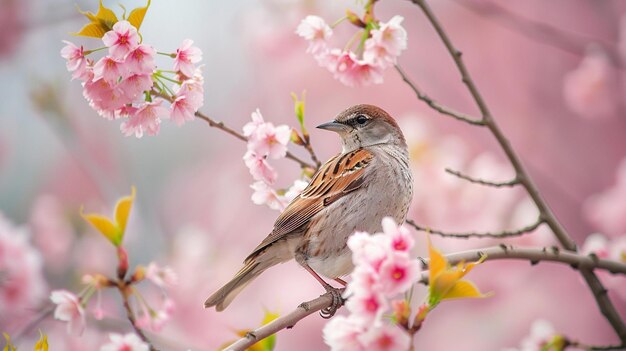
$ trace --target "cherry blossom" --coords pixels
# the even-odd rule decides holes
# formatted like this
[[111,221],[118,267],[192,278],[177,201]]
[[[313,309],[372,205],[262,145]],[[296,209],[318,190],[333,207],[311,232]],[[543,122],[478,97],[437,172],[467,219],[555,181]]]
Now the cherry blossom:
[[154,135],[158,134],[160,127],[161,117],[167,116],[167,109],[162,106],[163,100],[161,99],[155,99],[153,102],[147,103],[141,107],[121,125],[121,131],[128,136],[134,134],[137,138],[141,138],[143,134]]
[[85,58],[84,53],[83,47],[78,47],[74,44],[68,41],[62,41],[67,45],[61,49],[61,56],[67,60],[66,65],[68,71],[73,72],[72,79],[80,79],[84,76],[87,69],[87,64],[88,60]]
[[370,31],[371,37],[365,41],[365,50],[363,54],[363,59],[368,62],[374,65],[384,69],[391,67],[396,63],[397,59],[401,52],[407,48],[407,35],[406,30],[400,25],[404,18],[401,16],[395,16],[386,23],[380,23],[379,28]]
[[163,288],[167,286],[172,286],[178,284],[178,279],[177,275],[172,268],[167,266],[163,267],[159,267],[155,262],[151,262],[146,268],[145,277],[153,283],[159,287]]
[[382,287],[382,289],[386,294],[391,295],[397,294],[406,291],[413,285],[422,267],[418,261],[409,259],[407,256],[399,255],[393,255],[391,259],[386,260],[381,266],[379,274]]
[[267,183],[263,181],[256,181],[250,187],[255,191],[252,195],[251,199],[254,204],[260,205],[267,204],[271,209],[278,210],[282,210],[285,208],[285,204],[280,196]]
[[140,44],[133,50],[129,52],[125,59],[124,63],[126,70],[135,74],[142,74],[149,75],[153,73],[156,68],[155,59],[154,59],[156,52],[154,48],[148,45],[144,44]]
[[287,145],[290,139],[291,133],[291,129],[289,126],[285,125],[274,127],[272,123],[265,123],[257,127],[254,134],[249,137],[248,145],[249,149],[254,151],[256,154],[265,155],[273,159],[278,159],[285,156],[287,151]]
[[273,184],[276,180],[277,176],[277,172],[267,163],[267,157],[265,156],[259,155],[253,151],[249,150],[243,157],[244,162],[248,168],[251,174],[255,180],[261,180],[269,184]]
[[111,341],[100,348],[100,351],[149,351],[149,346],[140,339],[137,335],[133,333],[129,333],[124,335],[113,333],[109,336]]
[[259,109],[257,107],[257,110],[252,112],[251,117],[252,121],[247,123],[243,126],[243,135],[247,137],[249,137],[253,135],[259,126],[263,125],[265,122],[261,113]]
[[105,56],[96,62],[93,69],[94,75],[93,80],[96,81],[103,79],[108,83],[114,85],[121,77],[123,78],[127,75],[127,71],[125,66],[123,65],[123,61],[114,58],[110,56]]
[[389,237],[381,235],[371,235],[365,232],[355,232],[348,240],[347,244],[353,253],[353,263],[356,265],[365,265],[371,267],[377,272],[382,263],[387,257],[389,253],[390,241]]
[[201,61],[202,57],[202,51],[198,48],[193,46],[193,40],[189,39],[184,39],[180,47],[176,51],[174,62],[174,70],[179,71],[183,74],[188,77],[193,77],[195,69],[195,64]]
[[85,312],[78,297],[71,292],[64,290],[56,290],[51,292],[50,299],[53,303],[57,305],[54,312],[54,318],[68,323],[67,328],[68,334],[76,334],[80,335],[84,331],[85,325]]
[[378,327],[372,327],[358,337],[362,344],[367,346],[367,350],[378,351],[405,351],[410,349],[411,339],[408,334],[397,326],[384,324]]
[[333,33],[330,27],[321,17],[310,15],[304,18],[297,27],[296,34],[310,42],[306,51],[315,55],[319,54],[327,50],[327,40],[331,37]]
[[385,295],[377,289],[366,288],[361,290],[350,296],[346,303],[346,307],[352,314],[356,318],[365,324],[367,323],[378,322],[382,317],[383,313],[387,311],[389,307],[389,303],[385,297]]
[[295,180],[291,187],[286,191],[283,197],[285,202],[288,203],[290,202],[296,197],[306,188],[309,183],[309,182],[300,179],[296,179],[298,180]]
[[367,350],[367,348],[363,345],[359,339],[359,336],[366,330],[362,323],[351,316],[334,316],[325,326],[323,330],[323,335],[325,343],[330,346],[330,351],[356,351]]
[[116,59],[124,59],[128,53],[135,49],[139,45],[140,37],[136,28],[127,21],[119,21],[114,24],[112,30],[104,34],[102,38],[103,43],[109,48],[110,55]]
[[122,100],[132,102],[136,101],[140,97],[142,97],[144,92],[151,89],[153,85],[153,82],[151,76],[146,74],[132,74],[123,80],[117,85],[117,89],[123,94]]
[[413,248],[414,244],[414,239],[410,232],[406,227],[402,226],[398,226],[393,219],[389,217],[385,217],[382,221],[383,232],[391,238],[391,245],[392,249],[396,251],[400,251],[409,252]]

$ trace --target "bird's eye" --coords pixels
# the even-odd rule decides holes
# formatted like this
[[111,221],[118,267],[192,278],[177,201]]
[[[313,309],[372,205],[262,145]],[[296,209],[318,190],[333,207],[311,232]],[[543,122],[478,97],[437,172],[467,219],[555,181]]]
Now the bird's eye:
[[361,125],[365,124],[368,120],[368,117],[362,114],[361,114],[356,117],[356,119],[357,123]]

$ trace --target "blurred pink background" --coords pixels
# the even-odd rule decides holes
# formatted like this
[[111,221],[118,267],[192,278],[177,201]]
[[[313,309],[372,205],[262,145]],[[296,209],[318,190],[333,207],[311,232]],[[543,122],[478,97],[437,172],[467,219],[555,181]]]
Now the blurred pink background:
[[[34,1],[0,0],[0,74],[6,81],[0,88],[0,208],[5,236],[0,235],[0,272],[18,249],[26,267],[25,282],[0,297],[0,329],[16,334],[46,302],[51,289],[64,288],[79,292],[81,274],[95,271],[113,275],[115,251],[77,216],[80,207],[109,214],[115,200],[137,186],[137,200],[125,238],[133,265],[154,261],[171,266],[179,276],[179,286],[171,291],[177,306],[172,320],[154,340],[168,350],[212,350],[235,337],[234,330],[257,327],[266,310],[286,313],[323,292],[317,283],[293,262],[271,269],[241,294],[226,312],[202,309],[203,300],[237,271],[243,258],[267,235],[278,212],[250,202],[252,180],[242,160],[246,145],[198,120],[180,127],[164,125],[159,136],[137,139],[121,135],[118,123],[105,120],[88,107],[77,81],[72,82],[59,53],[64,39],[76,40],[69,35],[84,24],[71,1]],[[502,1],[442,0],[431,4],[455,42],[492,111],[558,217],[581,246],[588,235],[597,231],[613,239],[626,234],[626,73],[626,2],[615,0]],[[204,54],[205,106],[200,110],[238,130],[250,119],[250,113],[259,107],[267,121],[296,126],[290,92],[307,91],[307,123],[317,155],[324,161],[341,149],[336,136],[313,128],[353,104],[368,103],[381,106],[398,119],[410,144],[416,191],[409,217],[424,225],[448,231],[497,231],[532,224],[537,214],[520,189],[496,190],[466,183],[443,172],[446,166],[486,179],[508,180],[513,173],[488,131],[445,118],[421,103],[393,69],[385,71],[384,84],[360,88],[345,88],[305,53],[306,43],[294,34],[297,23],[309,13],[324,17],[330,24],[343,15],[346,8],[360,11],[355,1],[317,0],[239,1],[153,1],[142,27],[143,38],[155,47],[173,51],[184,38],[192,38]],[[485,291],[494,291],[494,298],[443,303],[430,317],[415,339],[415,349],[459,350],[496,350],[518,346],[536,319],[549,320],[557,331],[588,344],[610,344],[618,341],[577,272],[564,265],[498,261],[484,264],[469,276]],[[381,21],[402,14],[410,45],[398,62],[426,94],[457,110],[478,113],[445,49],[417,7],[408,2],[386,0],[378,2],[376,14]],[[49,318],[39,327],[48,333],[52,350],[96,350],[108,331],[130,330],[117,307],[117,295],[105,291],[106,320],[88,322],[88,330],[80,339],[66,336],[64,325]],[[325,322],[316,314],[278,335],[276,350],[325,350],[320,330]],[[625,278],[601,275],[619,312],[626,316]],[[493,245],[494,241],[435,239],[435,244],[447,252]],[[288,159],[273,163],[279,171],[278,187],[288,187],[299,174],[299,167]],[[514,244],[542,246],[555,244],[548,230],[543,227],[534,234],[509,241]],[[38,336],[35,328],[19,342],[28,345]],[[425,253],[425,235],[416,232],[421,254]],[[79,1],[80,8],[94,10],[96,1]],[[141,1],[123,1],[127,9],[145,4]],[[539,25],[537,21],[560,29],[557,35]],[[306,159],[303,149],[290,145],[291,151]],[[425,287],[417,288],[416,304],[425,294]]]

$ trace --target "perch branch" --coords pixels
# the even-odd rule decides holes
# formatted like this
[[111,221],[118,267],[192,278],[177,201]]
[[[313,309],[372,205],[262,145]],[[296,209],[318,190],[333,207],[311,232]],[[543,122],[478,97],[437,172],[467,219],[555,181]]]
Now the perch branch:
[[508,181],[500,182],[489,181],[472,177],[462,173],[458,171],[453,170],[449,168],[446,168],[445,171],[450,174],[467,181],[477,184],[494,187],[512,187],[521,183],[516,177],[512,180]]
[[443,237],[461,238],[466,239],[473,237],[480,238],[503,238],[520,236],[532,232],[545,222],[539,217],[536,222],[530,225],[514,230],[508,230],[497,232],[474,232],[452,233],[421,226],[416,224],[414,220],[408,219],[405,222],[417,230],[431,233]]
[[296,323],[309,315],[328,307],[332,304],[332,296],[328,293],[327,293],[313,300],[303,303],[293,311],[257,329],[252,331],[223,350],[224,351],[242,351],[247,349],[251,346],[265,338],[280,331],[280,330],[292,328]]
[[[469,73],[462,58],[462,53],[452,43],[447,33],[425,0],[410,0],[420,8],[438,35],[452,58],[461,76],[462,81],[465,85],[473,98],[480,111],[482,124],[490,130],[511,163],[516,173],[516,178],[525,189],[539,210],[541,217],[550,228],[561,244],[567,250],[577,252],[576,244],[558,220],[539,191],[536,185],[523,166],[521,160],[497,124]],[[588,269],[580,269],[581,273],[591,290],[601,312],[614,329],[620,340],[622,345],[626,345],[626,326],[607,295],[606,290],[593,271]]]

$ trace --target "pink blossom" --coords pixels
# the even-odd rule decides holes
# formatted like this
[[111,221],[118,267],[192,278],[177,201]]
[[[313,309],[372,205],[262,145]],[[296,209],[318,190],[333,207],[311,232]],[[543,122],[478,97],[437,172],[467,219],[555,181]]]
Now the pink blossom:
[[146,133],[153,136],[158,134],[160,127],[161,119],[160,117],[167,115],[167,109],[162,106],[163,100],[161,99],[156,99],[152,102],[146,103],[135,112],[135,114],[130,116],[128,120],[121,124],[121,130],[127,137],[134,134],[137,138],[141,138],[145,132]]
[[67,60],[66,65],[68,71],[73,72],[72,79],[82,79],[85,75],[87,68],[87,60],[84,55],[83,47],[78,47],[74,44],[68,41],[62,41],[67,45],[61,49],[61,56]]
[[379,326],[371,327],[364,333],[359,336],[360,342],[368,347],[367,349],[373,351],[405,351],[410,349],[411,342],[411,338],[405,331],[394,325],[383,324]]
[[512,348],[507,349],[513,351],[536,351],[543,350],[546,345],[556,334],[554,328],[550,322],[540,319],[534,321],[531,327],[530,334],[521,341],[519,349]]
[[94,66],[93,70],[94,74],[93,80],[96,81],[103,79],[110,84],[116,84],[121,76],[123,79],[127,74],[126,68],[124,67],[123,62],[116,59],[110,56],[106,56],[98,60]]
[[143,308],[143,312],[140,317],[136,320],[135,325],[140,328],[145,329],[149,329],[155,332],[160,332],[164,326],[170,319],[173,312],[175,308],[175,304],[173,300],[169,298],[165,298],[162,305],[160,309],[156,311],[150,310],[144,305]]
[[309,182],[302,180],[299,179],[295,180],[292,186],[285,192],[284,197],[284,201],[287,203],[291,202],[294,198],[298,196],[306,187],[309,183]]
[[616,183],[604,191],[592,196],[585,201],[583,208],[584,214],[591,223],[609,236],[614,236],[621,235],[626,232],[626,201],[623,200],[626,198],[626,158],[621,161],[616,176]]
[[64,290],[56,290],[51,292],[50,299],[53,303],[57,305],[54,314],[54,318],[68,323],[67,328],[68,334],[76,334],[80,335],[84,331],[85,325],[85,313],[79,298],[71,292]]
[[116,59],[121,60],[125,58],[127,54],[136,48],[139,44],[140,38],[136,28],[131,25],[128,21],[123,20],[114,24],[112,30],[104,34],[102,40],[109,49],[110,55]]
[[381,266],[379,274],[382,287],[382,289],[386,295],[393,295],[407,291],[411,286],[419,280],[421,276],[420,274],[421,266],[419,262],[404,255],[391,255]]
[[265,123],[265,122],[261,113],[258,107],[256,111],[252,112],[251,117],[252,121],[247,123],[243,127],[243,135],[247,137],[249,137],[254,134],[257,128]]
[[585,255],[594,254],[600,258],[609,258],[609,241],[603,234],[595,233],[590,235],[586,238],[584,243],[581,248],[581,253]]
[[327,50],[327,42],[333,33],[331,28],[321,17],[317,16],[309,15],[300,22],[295,33],[309,42],[309,45],[306,51],[315,55],[323,52]]
[[29,236],[24,228],[15,227],[0,213],[0,323],[6,321],[10,324],[15,325],[24,320],[30,318],[31,312],[37,310],[38,306],[46,292],[46,286],[42,271],[43,265],[41,256],[28,240]]
[[177,275],[172,268],[167,266],[163,267],[159,267],[155,262],[151,262],[146,269],[146,273],[145,274],[146,278],[161,288],[168,286],[172,286],[178,284],[178,279]]
[[263,181],[269,184],[273,184],[276,180],[277,176],[277,172],[267,163],[267,156],[260,156],[253,151],[249,150],[244,154],[243,159],[251,174],[254,179]]
[[343,316],[334,316],[325,326],[323,330],[323,336],[325,343],[329,346],[331,351],[363,351],[368,349],[359,340],[359,336],[364,330],[363,324],[355,318],[351,316],[347,317]]
[[346,307],[351,313],[351,315],[364,323],[370,323],[375,321],[379,321],[385,311],[387,311],[389,304],[386,298],[381,292],[373,290],[361,290],[357,291],[349,297],[346,303]]
[[413,237],[409,231],[405,226],[398,226],[395,222],[391,217],[385,217],[382,221],[383,232],[391,238],[391,248],[396,251],[407,252],[407,253],[412,249],[414,245],[414,241]]
[[274,127],[272,123],[264,123],[256,128],[255,133],[250,136],[248,142],[248,146],[249,150],[253,150],[257,155],[266,155],[271,158],[277,159],[285,156],[287,151],[287,145],[290,139],[291,133],[291,129],[289,126],[285,125]]
[[174,71],[179,71],[183,74],[188,77],[194,76],[195,64],[201,61],[202,57],[202,51],[198,48],[193,46],[193,40],[185,39],[182,43],[180,47],[176,51],[176,55],[174,61]]
[[254,204],[260,205],[267,204],[271,209],[278,210],[283,210],[286,205],[278,194],[268,184],[263,181],[258,181],[250,185],[254,192],[251,199]]
[[156,68],[155,60],[155,56],[156,52],[154,48],[148,45],[140,44],[133,50],[129,52],[125,59],[124,64],[127,71],[136,74],[140,74],[151,75]]
[[400,25],[403,20],[402,16],[394,16],[389,22],[380,24],[380,27],[371,31],[371,37],[365,41],[365,49],[363,55],[363,60],[370,63],[375,66],[384,69],[388,68],[396,64],[397,58],[407,46],[407,34],[403,27]]
[[91,107],[104,117],[108,119],[114,119],[117,117],[114,112],[116,110],[121,108],[126,104],[131,102],[121,90],[116,85],[112,85],[103,79],[95,81],[88,81],[84,83],[83,95],[89,102]]
[[613,260],[621,262],[626,263],[626,234],[612,241],[612,245],[611,243],[609,258]]
[[615,74],[608,58],[606,54],[597,50],[590,50],[576,69],[570,72],[564,77],[563,90],[564,97],[567,104],[570,109],[583,117],[592,118],[604,118],[611,117],[615,111],[616,97],[614,92],[615,88]]
[[129,333],[124,335],[114,333],[110,333],[110,342],[104,345],[100,349],[100,351],[149,351],[149,346],[140,339],[137,335],[133,333]]
[[345,85],[352,87],[360,86],[364,86],[372,84],[379,84],[383,82],[382,71],[381,67],[376,66],[372,63],[357,59],[354,53],[350,51],[344,51],[337,49],[332,49],[328,54],[317,57],[318,63],[326,68],[332,73],[334,78],[338,80]]
[[387,257],[389,253],[390,239],[388,236],[379,234],[371,235],[365,232],[355,232],[348,240],[347,244],[353,253],[353,263],[356,265],[366,265],[371,267],[377,272],[380,266]]
[[120,82],[117,87],[121,92],[124,95],[123,100],[130,102],[135,101],[143,95],[145,91],[149,91],[153,85],[153,81],[150,75],[144,74],[132,74]]

